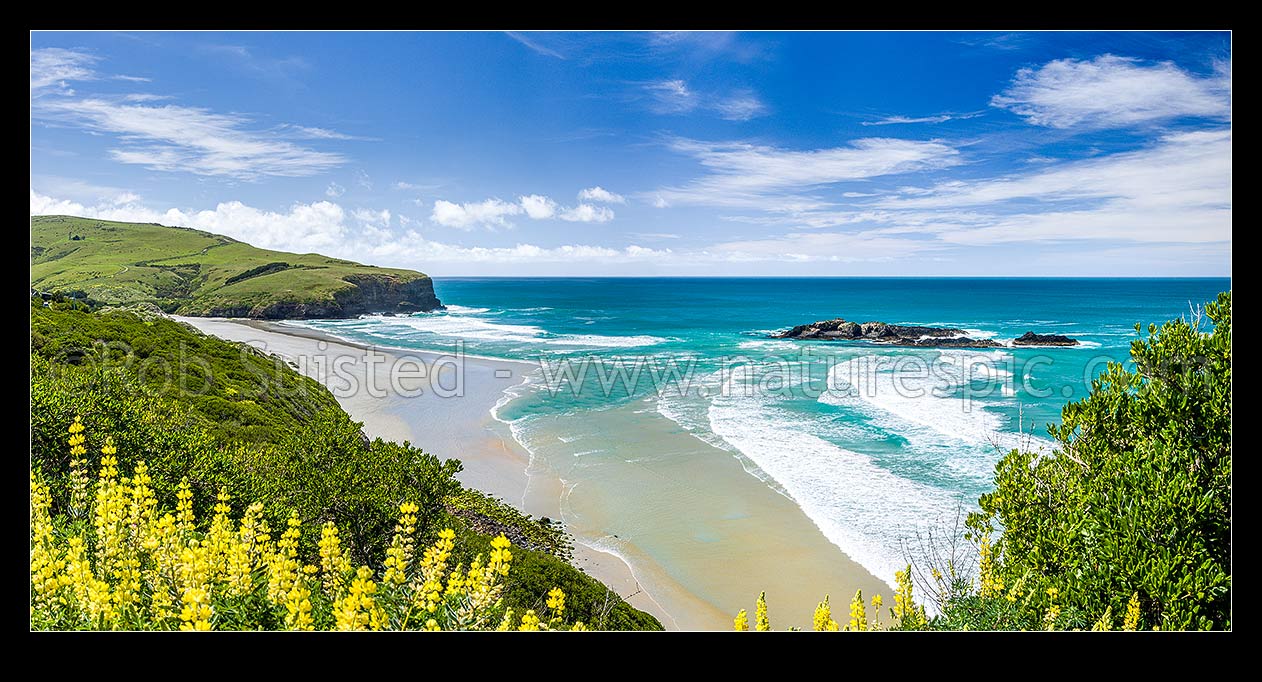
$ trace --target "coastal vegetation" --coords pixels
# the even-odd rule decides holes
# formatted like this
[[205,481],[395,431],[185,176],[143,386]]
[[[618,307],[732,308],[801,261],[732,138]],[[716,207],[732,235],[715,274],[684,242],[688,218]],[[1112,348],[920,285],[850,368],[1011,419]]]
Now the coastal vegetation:
[[[251,523],[266,523],[278,539],[293,522],[292,559],[303,565],[319,565],[320,537],[327,523],[338,527],[339,546],[352,564],[383,576],[402,506],[408,503],[416,546],[432,545],[451,530],[450,566],[471,566],[477,556],[491,557],[496,537],[512,538],[515,569],[500,588],[501,607],[544,615],[551,590],[564,591],[566,617],[601,629],[661,629],[656,619],[627,605],[619,596],[568,563],[570,541],[559,524],[533,519],[454,480],[462,465],[456,460],[443,461],[410,444],[367,438],[326,389],[287,365],[241,344],[224,341],[142,309],[96,308],[66,297],[32,297],[31,465],[45,501],[53,552],[61,561],[72,555],[70,541],[79,536],[89,555],[105,541],[88,519],[97,513],[83,501],[95,499],[88,491],[107,457],[144,467],[145,488],[152,494],[153,523],[160,521],[159,508],[185,509],[196,518],[212,518],[223,491],[230,492],[236,511],[255,509]],[[87,569],[114,594],[123,589],[114,564],[93,564]],[[212,528],[168,538],[180,552],[206,540]],[[210,621],[212,627],[265,627],[279,622],[223,617]],[[110,621],[109,627],[158,627],[157,620]],[[33,622],[35,626],[70,627],[71,621]],[[120,473],[116,485],[136,487],[134,470],[127,484]],[[147,566],[153,555],[132,558]],[[220,614],[239,613],[226,605]]]
[[[980,497],[978,511],[968,515],[963,539],[976,549],[971,557],[943,550],[944,565],[910,566],[896,576],[898,588],[887,622],[894,629],[964,630],[1063,629],[1103,630],[1122,629],[1198,630],[1231,629],[1231,293],[1226,291],[1189,317],[1147,326],[1147,337],[1131,342],[1131,368],[1112,362],[1094,379],[1088,397],[1064,406],[1061,424],[1048,427],[1059,446],[1051,453],[1013,450],[995,466],[994,491]],[[874,628],[878,618],[867,619],[862,595],[856,595],[847,627],[833,620],[827,596],[815,610],[816,630],[861,630]],[[914,582],[938,612],[930,618],[913,601]],[[757,602],[757,629],[769,629],[765,594]],[[735,617],[735,629],[748,629],[748,615],[743,610]]]
[[107,304],[153,303],[165,311],[178,314],[265,318],[343,317],[376,312],[412,312],[440,308],[429,277],[416,271],[378,267],[315,254],[294,254],[257,248],[228,237],[192,229],[145,223],[128,223],[64,216],[36,216],[31,219],[31,288],[44,292],[59,293]]

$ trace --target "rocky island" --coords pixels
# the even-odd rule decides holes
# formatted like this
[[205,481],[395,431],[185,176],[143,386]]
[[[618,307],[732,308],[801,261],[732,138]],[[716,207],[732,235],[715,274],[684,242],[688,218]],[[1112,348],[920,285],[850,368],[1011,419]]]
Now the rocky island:
[[[975,339],[968,336],[966,331],[960,328],[889,324],[877,321],[858,323],[839,318],[795,326],[787,331],[770,334],[770,338],[849,341],[862,341],[902,347],[951,348],[985,348],[1002,347],[1006,345],[990,339]],[[1078,341],[1062,335],[1042,335],[1028,332],[1022,336],[1012,341],[1012,345],[1027,346],[1078,346]]]

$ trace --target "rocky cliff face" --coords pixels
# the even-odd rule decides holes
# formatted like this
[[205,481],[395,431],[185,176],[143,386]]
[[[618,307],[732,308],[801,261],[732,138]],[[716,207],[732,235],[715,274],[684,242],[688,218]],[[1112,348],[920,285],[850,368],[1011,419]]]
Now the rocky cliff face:
[[443,307],[433,290],[432,279],[424,276],[408,279],[390,274],[348,275],[345,280],[350,286],[335,292],[332,299],[306,300],[286,298],[249,304],[219,304],[200,310],[195,309],[180,311],[185,314],[221,317],[245,317],[259,319],[317,319],[346,318],[364,314],[387,313],[412,313],[439,309]]
[[365,275],[350,275],[344,279],[355,287],[335,293],[335,297],[344,310],[344,316],[374,313],[408,313],[428,311],[442,308],[442,304],[434,293],[432,281],[429,277],[419,277],[406,282],[394,275]]

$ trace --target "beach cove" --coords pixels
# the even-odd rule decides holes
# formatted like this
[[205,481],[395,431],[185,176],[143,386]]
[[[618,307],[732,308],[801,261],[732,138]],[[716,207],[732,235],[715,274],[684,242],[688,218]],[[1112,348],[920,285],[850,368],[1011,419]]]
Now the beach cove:
[[[841,552],[789,498],[749,472],[732,453],[700,441],[676,423],[633,403],[593,414],[589,432],[568,435],[570,442],[621,433],[619,421],[634,418],[641,459],[595,467],[558,467],[545,457],[534,456],[515,439],[512,426],[494,415],[539,367],[525,362],[464,354],[463,396],[443,397],[431,389],[409,397],[401,396],[387,374],[401,357],[439,368],[434,381],[449,387],[451,353],[364,345],[292,323],[182,317],[178,319],[216,337],[247,343],[265,352],[278,355],[330,388],[344,409],[363,424],[368,436],[412,443],[441,458],[459,458],[465,467],[458,477],[464,484],[502,498],[533,516],[561,519],[575,538],[574,564],[617,592],[632,605],[655,615],[669,630],[727,629],[736,610],[752,607],[753,599],[764,589],[774,600],[783,625],[810,626],[807,618],[825,590],[834,595],[883,594],[889,603],[889,586]],[[365,390],[347,391],[349,377],[362,389],[372,371],[375,386],[388,389],[377,398]],[[385,362],[364,361],[369,348],[384,355]],[[628,527],[654,529],[648,536],[622,530]]]

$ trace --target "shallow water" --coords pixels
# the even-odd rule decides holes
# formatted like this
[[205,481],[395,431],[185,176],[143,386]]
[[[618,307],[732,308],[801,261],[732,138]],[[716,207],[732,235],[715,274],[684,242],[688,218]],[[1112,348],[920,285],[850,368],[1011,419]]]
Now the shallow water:
[[[450,352],[458,341],[466,353],[539,362],[529,381],[508,392],[494,412],[532,456],[531,466],[563,480],[561,507],[565,522],[612,551],[649,556],[678,582],[725,611],[743,607],[762,584],[785,582],[786,570],[836,583],[825,568],[741,556],[774,551],[810,564],[828,553],[794,551],[821,536],[887,583],[912,554],[916,535],[939,531],[988,489],[993,464],[1011,447],[1052,448],[1045,431],[1067,401],[1082,398],[1106,361],[1125,361],[1135,326],[1179,316],[1231,286],[1222,279],[447,279],[434,283],[448,311],[402,317],[380,316],[302,324],[362,343]],[[947,351],[766,339],[768,332],[831,317],[959,327],[975,338],[1009,340],[1027,331],[1070,335],[1084,344],[1073,348],[1001,348]],[[803,512],[815,528],[796,528],[776,540],[777,525],[792,526],[780,505]]]

